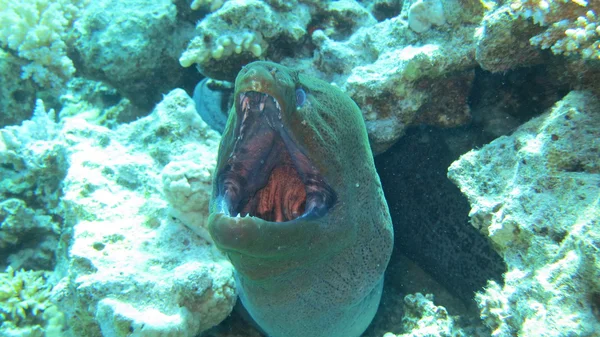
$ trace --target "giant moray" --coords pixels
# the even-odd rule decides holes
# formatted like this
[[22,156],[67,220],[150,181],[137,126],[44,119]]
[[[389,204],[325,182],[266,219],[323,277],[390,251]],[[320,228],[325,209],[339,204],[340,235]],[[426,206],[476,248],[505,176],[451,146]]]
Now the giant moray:
[[227,255],[234,266],[241,302],[254,320],[269,337],[358,337],[369,325],[379,305],[383,283],[383,277],[393,246],[393,232],[389,212],[375,168],[361,112],[355,103],[338,89],[325,82],[271,62],[254,62],[244,67],[238,75],[235,84],[234,101],[220,145],[210,207],[209,230],[218,248]]

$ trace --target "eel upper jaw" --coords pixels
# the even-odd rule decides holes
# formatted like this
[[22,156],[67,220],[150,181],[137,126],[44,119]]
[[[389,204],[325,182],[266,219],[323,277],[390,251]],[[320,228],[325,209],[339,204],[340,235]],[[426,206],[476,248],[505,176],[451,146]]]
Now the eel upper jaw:
[[315,167],[310,160],[289,135],[282,119],[282,106],[272,95],[254,91],[239,92],[235,105],[237,122],[233,131],[234,140],[231,152],[225,164],[217,173],[217,188],[216,205],[217,211],[227,217],[254,217],[270,222],[286,222],[298,219],[321,217],[333,206],[337,199],[335,191],[326,183],[324,178]]

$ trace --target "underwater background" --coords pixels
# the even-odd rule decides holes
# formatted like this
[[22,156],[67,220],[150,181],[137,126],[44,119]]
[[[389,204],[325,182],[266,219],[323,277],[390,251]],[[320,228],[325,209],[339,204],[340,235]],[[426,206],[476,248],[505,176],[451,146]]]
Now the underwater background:
[[232,265],[214,246],[206,227],[212,180],[224,117],[231,105],[232,81],[243,66],[258,59],[277,62],[328,82],[344,91],[360,106],[394,226],[395,244],[378,313],[364,336],[600,336],[600,0],[364,0],[319,1],[309,0],[0,0],[0,291],[0,336],[169,336],[254,337],[262,334],[235,309],[237,294]]

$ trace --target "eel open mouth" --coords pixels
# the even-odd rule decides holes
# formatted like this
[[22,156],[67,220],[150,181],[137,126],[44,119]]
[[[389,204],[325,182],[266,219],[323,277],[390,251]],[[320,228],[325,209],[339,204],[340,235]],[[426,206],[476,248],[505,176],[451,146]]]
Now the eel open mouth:
[[218,211],[229,217],[241,217],[250,216],[273,222],[282,222],[289,221],[302,217],[320,217],[326,214],[336,201],[336,194],[308,158],[293,141],[283,125],[281,106],[274,97],[267,94],[253,91],[239,93],[235,105],[237,124],[234,130],[234,145],[226,164],[217,174],[218,194],[216,199]]

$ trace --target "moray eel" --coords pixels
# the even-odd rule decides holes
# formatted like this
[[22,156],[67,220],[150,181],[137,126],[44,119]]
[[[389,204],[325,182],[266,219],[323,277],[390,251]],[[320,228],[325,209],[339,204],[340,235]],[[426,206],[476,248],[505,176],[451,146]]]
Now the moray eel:
[[212,80],[205,78],[196,85],[193,94],[193,98],[197,112],[206,123],[214,130],[222,134],[224,130],[227,120],[227,108],[230,104],[229,99],[231,95],[231,88],[225,87]]
[[338,89],[325,82],[271,62],[254,62],[244,67],[238,75],[235,84],[234,101],[220,145],[214,178],[208,227],[216,246],[227,255],[234,267],[240,299],[249,314],[269,337],[358,337],[369,325],[379,305],[383,284],[383,274],[387,266],[393,246],[393,232],[389,212],[375,168],[361,112],[355,103]]

